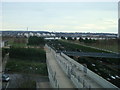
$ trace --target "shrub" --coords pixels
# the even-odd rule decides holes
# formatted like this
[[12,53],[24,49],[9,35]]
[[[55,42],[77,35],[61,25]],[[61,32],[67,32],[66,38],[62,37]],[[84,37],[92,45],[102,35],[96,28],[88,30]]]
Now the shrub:
[[31,48],[17,48],[11,47],[10,50],[10,55],[9,53],[10,58],[15,58],[27,60],[31,60],[43,62],[47,62],[45,61],[46,59],[46,55],[45,51],[41,49]]
[[30,36],[28,40],[28,45],[44,45],[45,43],[45,41],[43,37],[31,36]]

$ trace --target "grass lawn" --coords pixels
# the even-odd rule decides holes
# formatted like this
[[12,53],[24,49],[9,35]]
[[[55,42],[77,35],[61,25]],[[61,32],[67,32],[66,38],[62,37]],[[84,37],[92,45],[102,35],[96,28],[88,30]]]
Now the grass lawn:
[[119,52],[118,49],[118,44],[112,44],[114,45],[108,44],[110,45],[106,44],[107,45],[103,44],[86,44],[86,45],[98,48],[108,50],[115,52]]
[[18,48],[10,48],[9,53],[10,58],[18,59],[26,61],[27,60],[31,62],[32,61],[46,62],[46,54],[44,50],[39,48],[40,49],[36,48],[20,48],[16,47]]
[[[103,52],[108,53],[108,52],[96,49],[92,49],[94,48],[87,47],[73,43],[67,41],[59,40],[60,41],[56,41],[52,42],[54,43],[54,46],[53,47],[57,48],[55,49],[60,48],[60,50],[65,50],[71,51],[75,51],[88,52],[101,52],[99,53]],[[60,44],[60,45],[59,46],[59,44]],[[63,48],[63,47],[64,47],[65,48]],[[61,49],[61,48],[62,48],[62,49]]]
[[99,43],[86,43],[80,42],[76,40],[77,41],[71,41],[65,40],[63,41],[74,43],[85,45],[94,47],[107,50],[115,52],[120,52],[119,47],[119,46],[118,42],[113,40],[114,41],[110,41],[108,44],[108,41],[103,40],[99,40]]
[[42,63],[33,61],[25,60],[15,59],[12,59],[8,60],[8,61],[6,65],[6,69],[9,69],[11,73],[12,72],[16,72],[25,73],[36,74],[47,75],[47,67],[46,63]]
[[10,44],[14,47],[26,47],[28,45],[24,43],[12,43],[14,44]]

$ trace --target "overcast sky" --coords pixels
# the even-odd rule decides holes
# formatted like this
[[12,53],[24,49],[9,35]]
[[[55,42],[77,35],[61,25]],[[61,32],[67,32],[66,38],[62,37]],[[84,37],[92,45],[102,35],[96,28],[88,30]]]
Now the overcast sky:
[[26,30],[27,26],[30,30],[51,31],[60,32],[85,32],[112,33],[117,33],[118,31],[118,3],[116,2],[73,2],[75,3],[67,2],[3,2],[2,5],[2,30]]

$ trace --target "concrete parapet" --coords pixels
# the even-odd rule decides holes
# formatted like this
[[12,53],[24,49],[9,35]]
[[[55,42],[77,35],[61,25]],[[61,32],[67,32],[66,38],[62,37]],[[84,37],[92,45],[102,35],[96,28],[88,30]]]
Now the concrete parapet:
[[[87,70],[85,73],[84,69],[85,70],[85,66],[84,66],[81,64],[77,62],[73,59],[69,57],[63,53],[56,53],[54,49],[53,51],[53,49],[49,47],[49,48],[53,53],[57,61],[57,62],[64,72],[71,80],[76,87],[77,88],[119,88],[117,87],[100,76],[93,72],[87,68],[86,69]],[[54,85],[55,82],[58,82],[56,81],[54,81],[52,75],[54,74],[51,74],[52,72],[53,71],[48,69],[50,74],[49,79],[50,77],[50,79],[53,84],[52,86],[55,87],[59,87],[59,84]],[[50,68],[49,66],[48,68]]]
[[[109,82],[100,76],[93,72],[87,68],[87,74],[86,75],[92,79],[97,83],[104,88],[118,88],[118,87]],[[70,62],[72,63],[72,66],[74,64],[76,68],[77,68],[83,72],[84,74],[84,66],[80,64],[66,55],[63,53],[61,53],[61,57],[62,56]],[[73,79],[74,79],[76,78],[72,76],[72,78],[73,83],[78,87],[76,83],[78,81],[74,80]],[[89,85],[88,85],[84,87],[89,87]],[[65,71],[65,70],[64,69],[64,71]]]

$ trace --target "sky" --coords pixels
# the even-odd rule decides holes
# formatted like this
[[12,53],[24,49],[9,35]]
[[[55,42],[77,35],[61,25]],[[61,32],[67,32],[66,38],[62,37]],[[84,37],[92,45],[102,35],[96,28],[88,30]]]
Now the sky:
[[[2,17],[0,28],[2,30],[27,30],[27,26],[29,31],[41,31],[60,32],[83,32],[102,33],[117,33],[118,31],[118,3],[116,2],[3,2],[2,5],[2,14],[0,17]],[[1,4],[0,6],[1,8]]]

